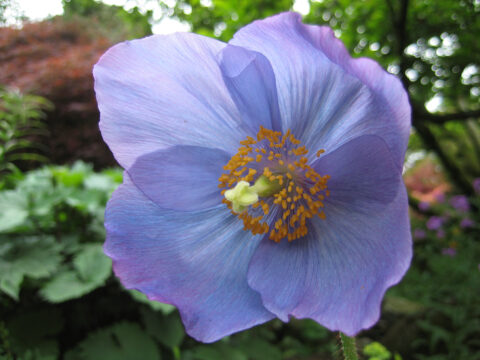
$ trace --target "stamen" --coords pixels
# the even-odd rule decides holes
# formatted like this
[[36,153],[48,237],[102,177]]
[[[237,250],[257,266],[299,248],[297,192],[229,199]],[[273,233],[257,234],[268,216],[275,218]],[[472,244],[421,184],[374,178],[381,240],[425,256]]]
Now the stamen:
[[[223,168],[226,172],[219,177],[219,188],[224,188],[221,192],[226,198],[222,200],[243,222],[244,230],[249,230],[255,235],[268,233],[269,238],[277,242],[285,238],[290,241],[303,237],[308,233],[307,220],[317,216],[321,219],[325,219],[324,206],[323,200],[330,195],[327,185],[328,175],[321,175],[308,165],[308,159],[304,155],[309,154],[305,146],[299,146],[300,142],[289,130],[283,135],[279,132],[261,127],[255,138],[249,137],[240,142],[241,146],[238,151]],[[325,152],[322,148],[315,153],[317,157]]]

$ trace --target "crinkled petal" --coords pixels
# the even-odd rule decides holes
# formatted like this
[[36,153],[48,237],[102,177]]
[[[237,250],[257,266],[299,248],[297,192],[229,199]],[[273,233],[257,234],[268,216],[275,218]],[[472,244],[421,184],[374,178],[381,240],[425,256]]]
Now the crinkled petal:
[[165,211],[152,202],[139,191],[125,173],[125,181],[115,192],[107,205],[105,225],[107,232],[107,239],[104,247],[105,253],[113,259],[115,273],[127,288],[134,288],[148,295],[151,299],[169,303],[178,307],[187,332],[197,340],[211,342],[230,334],[270,320],[275,317],[263,307],[259,294],[249,288],[246,278],[248,263],[259,242],[259,237],[252,237],[250,233],[242,230],[243,224],[223,206],[196,212],[179,212]]
[[244,120],[252,127],[251,131],[256,134],[260,125],[268,129],[276,130],[281,130],[280,124],[281,120],[278,105],[275,76],[272,68],[267,58],[260,53],[248,50],[237,46],[227,45],[220,54],[220,58],[219,62],[226,85]]
[[158,35],[121,43],[108,50],[94,67],[95,89],[100,112],[100,127],[104,138],[120,164],[125,168],[129,168],[137,157],[173,145],[193,145],[223,149],[234,154],[239,141],[245,138],[247,134],[239,113],[225,85],[217,61],[218,53],[226,44],[209,38],[189,33],[178,33],[170,35]]
[[218,187],[218,179],[222,173],[224,165],[229,161],[230,157],[227,153],[221,150],[194,146],[172,146],[172,147],[147,154],[138,158],[128,172],[133,182],[146,196],[161,208],[185,211],[193,211],[210,208],[222,203],[223,198]]
[[320,147],[330,151],[356,137],[363,134],[377,135],[385,139],[392,153],[397,167],[402,166],[410,129],[410,107],[407,95],[398,79],[385,71],[372,60],[351,58],[340,40],[336,39],[329,28],[302,24],[300,14],[284,13],[260,21],[256,21],[238,31],[230,43],[260,52],[265,55],[272,65],[277,81],[277,88],[283,131],[291,129],[307,148],[313,150]]
[[[261,293],[265,307],[285,322],[290,315],[298,318],[311,318],[332,330],[338,330],[352,336],[361,330],[372,326],[379,318],[381,301],[387,288],[397,283],[403,277],[411,261],[412,250],[408,211],[407,194],[399,173],[385,148],[363,161],[367,164],[357,164],[353,161],[366,142],[354,140],[330,155],[333,159],[326,159],[316,167],[332,174],[332,178],[328,184],[331,194],[325,203],[326,220],[314,219],[308,225],[309,232],[306,237],[290,242],[275,243],[265,238],[256,251],[249,268],[248,281],[251,287]],[[342,162],[350,171],[334,172],[341,169],[333,160]],[[398,180],[392,178],[381,173],[393,171]],[[342,161],[341,156],[346,156],[350,153],[350,158]],[[356,188],[355,182],[362,184]],[[381,145],[375,142],[372,147]],[[350,182],[345,181],[349,176]]]

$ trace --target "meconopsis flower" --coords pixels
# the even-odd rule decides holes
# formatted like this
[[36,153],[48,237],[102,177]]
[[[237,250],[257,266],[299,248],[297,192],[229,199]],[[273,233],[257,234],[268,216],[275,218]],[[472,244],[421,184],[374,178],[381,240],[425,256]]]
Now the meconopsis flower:
[[101,116],[100,126],[102,135],[125,172],[123,184],[116,190],[107,206],[105,224],[107,235],[104,251],[113,259],[115,273],[126,287],[140,290],[151,299],[175,305],[179,310],[187,332],[199,341],[210,342],[272,319],[310,318],[330,329],[352,335],[373,325],[379,318],[381,301],[387,288],[400,281],[411,261],[411,240],[406,193],[401,174],[410,128],[410,108],[407,95],[399,80],[368,58],[352,59],[330,28],[302,24],[300,16],[294,13],[284,13],[251,24],[239,30],[228,44],[192,33],[153,36],[116,45],[105,53],[94,69],[95,88]]

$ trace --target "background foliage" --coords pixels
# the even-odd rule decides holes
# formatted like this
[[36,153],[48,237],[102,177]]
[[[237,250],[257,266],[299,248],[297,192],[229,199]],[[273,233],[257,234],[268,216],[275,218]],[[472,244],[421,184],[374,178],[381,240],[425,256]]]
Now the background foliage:
[[[92,86],[91,67],[108,47],[117,41],[150,35],[154,14],[140,5],[156,4],[162,8],[164,17],[176,18],[189,24],[193,31],[228,41],[238,28],[256,19],[291,9],[293,0],[216,0],[140,1],[128,9],[91,0],[63,0],[64,15],[18,28],[0,27],[0,156],[0,344],[0,359],[80,359],[184,359],[188,360],[233,359],[335,359],[340,357],[336,336],[310,320],[293,320],[287,324],[275,321],[226,338],[214,344],[199,344],[185,334],[177,312],[172,306],[149,301],[142,293],[124,290],[112,274],[111,262],[100,249],[104,239],[103,214],[107,198],[121,181],[122,175],[102,141],[97,128],[98,116]],[[405,180],[410,193],[412,230],[415,240],[415,256],[410,270],[403,281],[387,293],[379,324],[358,336],[358,347],[364,358],[371,360],[395,359],[468,360],[479,358],[480,348],[480,244],[480,160],[480,48],[480,3],[475,0],[360,0],[311,0],[305,22],[331,26],[354,56],[366,56],[376,59],[384,68],[400,77],[409,93],[412,106],[414,131],[410,141],[406,165]],[[0,0],[0,24],[5,22],[5,10],[15,5],[13,0]]]

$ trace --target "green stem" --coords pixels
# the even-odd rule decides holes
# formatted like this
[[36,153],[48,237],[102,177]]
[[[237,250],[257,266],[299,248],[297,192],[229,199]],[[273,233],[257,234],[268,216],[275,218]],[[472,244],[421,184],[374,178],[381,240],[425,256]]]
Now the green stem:
[[344,334],[340,332],[339,334],[341,341],[343,354],[344,356],[344,360],[358,360],[358,357],[356,349],[355,338],[353,337],[349,337]]

